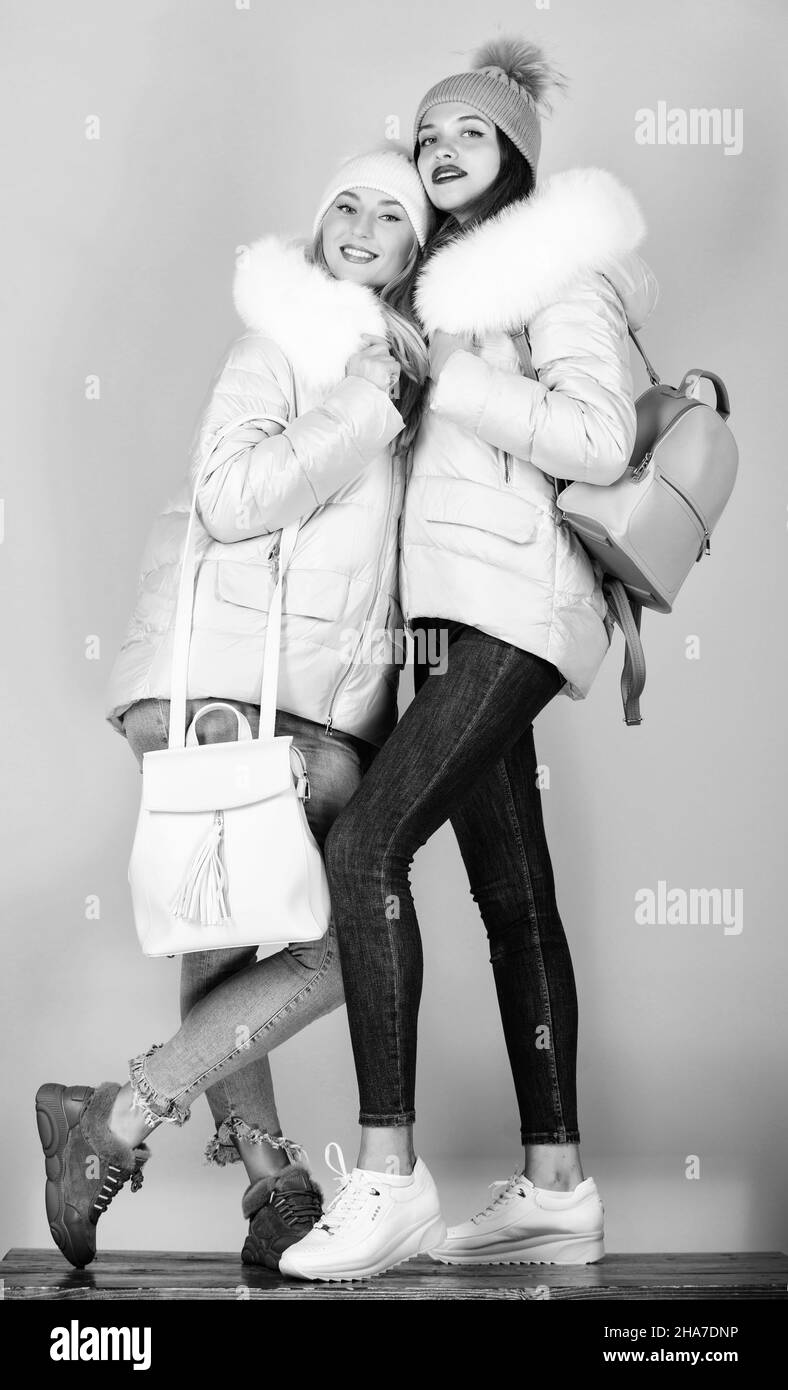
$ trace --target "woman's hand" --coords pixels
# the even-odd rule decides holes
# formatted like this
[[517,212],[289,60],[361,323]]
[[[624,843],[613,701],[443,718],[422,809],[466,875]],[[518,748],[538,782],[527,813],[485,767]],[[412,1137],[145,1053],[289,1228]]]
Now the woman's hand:
[[390,351],[387,339],[377,335],[363,334],[364,346],[350,357],[346,365],[346,376],[354,375],[366,380],[389,394],[391,399],[396,399],[399,393],[400,366]]
[[436,330],[431,336],[429,344],[429,355],[430,361],[429,374],[432,381],[437,381],[448,359],[454,352],[469,349],[472,343],[468,335],[456,335],[447,333],[441,330]]

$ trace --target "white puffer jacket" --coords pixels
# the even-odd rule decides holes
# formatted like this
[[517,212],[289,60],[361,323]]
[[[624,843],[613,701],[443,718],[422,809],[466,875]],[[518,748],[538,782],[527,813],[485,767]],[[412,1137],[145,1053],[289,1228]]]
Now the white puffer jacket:
[[386,393],[359,377],[344,377],[346,361],[361,345],[361,334],[386,332],[378,302],[371,289],[335,280],[305,260],[302,247],[267,236],[241,252],[234,283],[235,304],[249,331],[234,343],[214,382],[197,431],[187,478],[154,524],[143,555],[136,605],[109,680],[105,717],[122,733],[121,715],[130,704],[147,697],[169,698],[174,614],[189,509],[199,462],[208,451],[212,457],[198,499],[197,571],[187,697],[219,697],[259,703],[263,646],[275,578],[271,558],[283,526],[300,517],[302,523],[285,583],[278,707],[380,745],[396,722],[397,669],[392,660],[369,660],[370,651],[394,653],[393,642],[376,643],[373,634],[401,627],[397,579],[397,538],[404,491],[404,470],[389,448],[404,422]]
[[[417,298],[426,331],[466,335],[466,347],[449,356],[434,386],[416,446],[402,524],[401,591],[406,618],[439,617],[464,622],[552,662],[565,677],[564,694],[584,699],[608,648],[613,627],[601,589],[601,570],[560,520],[552,477],[609,485],[624,472],[634,444],[635,422],[627,321],[637,330],[648,318],[658,297],[656,279],[634,250],[644,235],[643,219],[634,198],[610,173],[586,168],[555,175],[538,192],[436,253],[421,275]],[[510,333],[526,323],[538,382],[521,376]]]

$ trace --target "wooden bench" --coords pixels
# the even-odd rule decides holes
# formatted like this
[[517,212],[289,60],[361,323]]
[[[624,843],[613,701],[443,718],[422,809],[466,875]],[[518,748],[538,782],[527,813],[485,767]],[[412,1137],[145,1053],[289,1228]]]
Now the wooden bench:
[[243,1266],[238,1254],[152,1251],[102,1251],[85,1271],[74,1271],[55,1249],[10,1249],[0,1264],[3,1297],[8,1300],[294,1300],[299,1299],[520,1300],[543,1299],[559,1300],[788,1299],[788,1257],[780,1252],[726,1253],[610,1254],[596,1265],[575,1267],[543,1265],[493,1267],[448,1267],[421,1256],[374,1280],[353,1284],[307,1284],[284,1280],[273,1273]]

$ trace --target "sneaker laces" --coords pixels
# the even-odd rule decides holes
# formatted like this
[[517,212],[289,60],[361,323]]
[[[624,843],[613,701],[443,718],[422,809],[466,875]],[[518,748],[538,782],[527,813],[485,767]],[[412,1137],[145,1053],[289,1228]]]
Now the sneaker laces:
[[311,1228],[318,1220],[322,1214],[322,1205],[317,1191],[313,1188],[308,1191],[286,1190],[273,1190],[269,1199],[270,1203],[286,1224],[296,1228],[308,1223]]
[[[378,1196],[379,1192],[368,1178],[358,1170],[348,1174],[342,1150],[337,1141],[332,1141],[326,1146],[324,1157],[326,1164],[335,1175],[338,1189],[325,1211],[316,1229],[324,1230],[332,1236],[345,1220],[350,1218],[368,1202],[370,1196]],[[328,1155],[334,1148],[340,1167],[335,1167]]]
[[491,1191],[499,1189],[496,1194],[486,1207],[471,1218],[472,1222],[476,1223],[493,1213],[496,1208],[508,1201],[523,1181],[523,1173],[515,1173],[506,1179],[495,1181],[488,1186]]
[[110,1163],[107,1170],[107,1174],[91,1206],[91,1216],[95,1209],[99,1215],[104,1213],[122,1187],[131,1179],[131,1189],[134,1193],[142,1186],[143,1174],[141,1165],[133,1170],[125,1169],[120,1166]]

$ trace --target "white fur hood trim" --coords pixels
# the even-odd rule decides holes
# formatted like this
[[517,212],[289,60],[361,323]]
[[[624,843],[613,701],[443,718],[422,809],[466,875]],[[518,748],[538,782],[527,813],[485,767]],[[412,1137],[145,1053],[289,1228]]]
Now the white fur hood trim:
[[423,272],[417,290],[417,306],[428,334],[440,329],[450,333],[488,333],[512,330],[554,301],[572,281],[591,270],[611,270],[613,261],[636,248],[645,234],[644,218],[634,195],[610,173],[594,167],[571,170],[554,175],[525,200],[516,203],[457,242],[436,253]]
[[313,391],[326,391],[343,379],[348,358],[359,348],[362,333],[384,334],[385,326],[377,298],[371,289],[351,282],[335,280],[305,259],[303,244],[268,235],[244,248],[239,256],[232,290],[236,309],[247,327],[273,340],[291,364],[297,380]]

